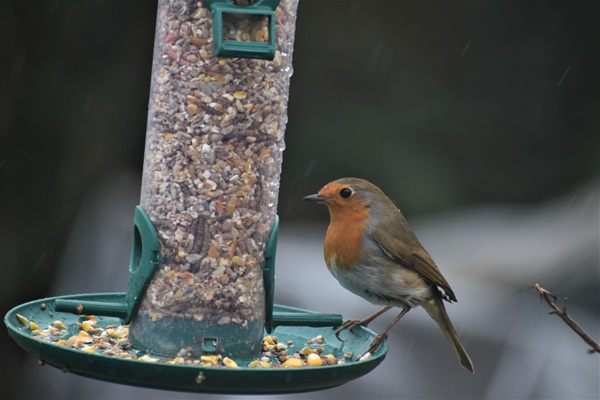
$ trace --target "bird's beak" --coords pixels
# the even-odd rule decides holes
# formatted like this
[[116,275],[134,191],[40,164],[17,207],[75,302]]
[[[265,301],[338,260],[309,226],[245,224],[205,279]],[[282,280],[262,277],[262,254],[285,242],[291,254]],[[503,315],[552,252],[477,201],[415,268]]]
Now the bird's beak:
[[309,201],[322,202],[326,201],[326,198],[323,196],[319,194],[311,194],[313,195],[309,195],[302,198],[302,200]]

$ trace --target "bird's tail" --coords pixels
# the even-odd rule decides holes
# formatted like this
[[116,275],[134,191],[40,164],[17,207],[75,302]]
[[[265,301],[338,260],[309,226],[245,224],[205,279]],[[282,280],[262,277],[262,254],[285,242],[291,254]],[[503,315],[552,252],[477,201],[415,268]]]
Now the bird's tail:
[[435,295],[434,298],[430,300],[422,302],[421,305],[427,312],[437,323],[452,346],[462,366],[474,373],[474,367],[470,358],[458,337],[458,335],[447,313],[441,297]]

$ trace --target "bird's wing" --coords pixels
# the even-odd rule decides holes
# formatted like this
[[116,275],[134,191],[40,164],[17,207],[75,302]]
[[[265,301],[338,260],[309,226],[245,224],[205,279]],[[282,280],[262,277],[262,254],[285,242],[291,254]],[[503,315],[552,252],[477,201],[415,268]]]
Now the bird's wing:
[[402,266],[410,269],[417,273],[424,279],[431,284],[436,286],[443,290],[445,297],[448,301],[456,301],[456,297],[449,284],[440,271],[432,259],[422,246],[403,218],[401,223],[394,223],[386,226],[385,232],[381,225],[372,229],[372,236],[374,240],[385,253],[389,257],[397,263]]

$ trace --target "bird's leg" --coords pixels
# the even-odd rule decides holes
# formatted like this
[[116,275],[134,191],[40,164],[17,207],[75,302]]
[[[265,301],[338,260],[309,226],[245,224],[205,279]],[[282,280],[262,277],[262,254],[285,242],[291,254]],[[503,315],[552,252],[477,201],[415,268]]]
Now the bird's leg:
[[371,344],[368,350],[362,355],[358,357],[359,361],[365,354],[369,353],[373,354],[379,347],[383,341],[383,340],[387,338],[389,330],[412,308],[409,306],[405,306],[397,317],[386,327],[384,331],[377,335],[375,339]]
[[394,306],[387,306],[382,309],[378,311],[370,316],[362,320],[348,320],[343,323],[341,327],[336,330],[335,334],[339,341],[340,340],[339,335],[344,330],[348,329],[352,332],[356,327],[361,326],[367,327],[368,324],[381,315],[393,307]]

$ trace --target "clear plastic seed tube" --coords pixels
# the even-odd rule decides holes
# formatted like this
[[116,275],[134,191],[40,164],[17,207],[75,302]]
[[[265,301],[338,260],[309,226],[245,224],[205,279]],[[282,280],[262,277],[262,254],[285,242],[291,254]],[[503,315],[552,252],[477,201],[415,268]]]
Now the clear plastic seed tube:
[[[200,353],[210,351],[241,355],[260,352],[265,318],[265,295],[261,265],[276,213],[287,112],[288,89],[292,70],[292,55],[298,0],[282,0],[276,10],[276,53],[273,61],[239,58],[217,58],[213,52],[211,12],[198,0],[159,0],[141,196],[141,205],[153,222],[161,244],[161,263],[143,298],[130,326],[131,338],[135,345],[158,354],[175,355],[182,352]],[[245,41],[265,41],[268,35],[267,24],[259,18],[234,18],[224,19],[225,37]]]

